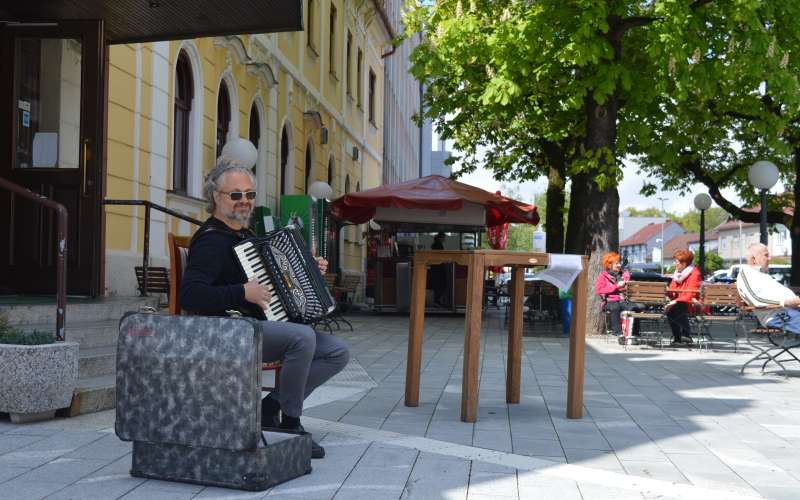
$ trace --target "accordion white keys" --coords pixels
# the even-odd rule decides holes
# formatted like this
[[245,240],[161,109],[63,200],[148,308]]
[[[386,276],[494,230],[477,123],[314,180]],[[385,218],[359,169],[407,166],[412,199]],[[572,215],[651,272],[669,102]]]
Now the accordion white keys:
[[262,237],[249,239],[235,246],[234,253],[248,280],[255,278],[270,291],[272,297],[262,319],[274,321],[288,321],[300,323],[313,323],[333,311],[337,305],[326,286],[322,275],[302,236],[294,227],[286,227],[268,233]]

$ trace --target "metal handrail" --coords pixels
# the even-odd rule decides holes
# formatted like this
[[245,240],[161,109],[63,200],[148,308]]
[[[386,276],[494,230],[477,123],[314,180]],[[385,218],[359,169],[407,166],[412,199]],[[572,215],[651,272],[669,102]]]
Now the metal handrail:
[[46,197],[0,177],[0,187],[52,210],[56,211],[57,219],[57,246],[56,269],[56,292],[57,304],[55,337],[57,341],[65,341],[66,292],[66,262],[67,248],[68,214],[67,209],[61,204],[51,200]]
[[142,272],[142,284],[140,288],[140,295],[145,298],[147,294],[149,267],[149,250],[150,228],[150,213],[151,209],[155,209],[164,213],[178,218],[198,226],[202,225],[202,222],[198,220],[170,209],[147,200],[126,200],[106,199],[103,204],[110,205],[137,206],[145,206],[144,242]]

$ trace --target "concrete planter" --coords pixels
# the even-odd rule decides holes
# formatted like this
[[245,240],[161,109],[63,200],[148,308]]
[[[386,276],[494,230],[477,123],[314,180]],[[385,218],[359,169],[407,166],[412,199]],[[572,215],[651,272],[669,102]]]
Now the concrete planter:
[[78,375],[78,360],[79,344],[75,342],[57,342],[52,344],[28,346],[24,345],[0,344],[0,411],[9,413],[13,423],[22,423],[53,418],[55,410],[70,406]]

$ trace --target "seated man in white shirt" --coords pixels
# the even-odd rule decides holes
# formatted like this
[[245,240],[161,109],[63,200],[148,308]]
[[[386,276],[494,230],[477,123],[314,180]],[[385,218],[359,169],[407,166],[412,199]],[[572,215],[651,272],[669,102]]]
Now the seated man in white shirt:
[[781,284],[768,274],[769,254],[768,247],[761,243],[753,243],[747,249],[747,266],[742,266],[737,278],[737,289],[744,302],[756,308],[754,313],[763,327],[782,328],[791,333],[800,334],[800,298],[791,290]]

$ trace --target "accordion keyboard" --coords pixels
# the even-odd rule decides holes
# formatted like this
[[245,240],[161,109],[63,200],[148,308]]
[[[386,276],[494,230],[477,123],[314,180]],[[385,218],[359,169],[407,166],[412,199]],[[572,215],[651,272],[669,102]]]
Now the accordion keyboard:
[[267,309],[263,310],[267,320],[274,321],[289,321],[288,315],[281,302],[272,284],[264,263],[255,245],[248,241],[236,246],[235,252],[244,271],[248,280],[255,277],[259,283],[265,285],[271,296]]

